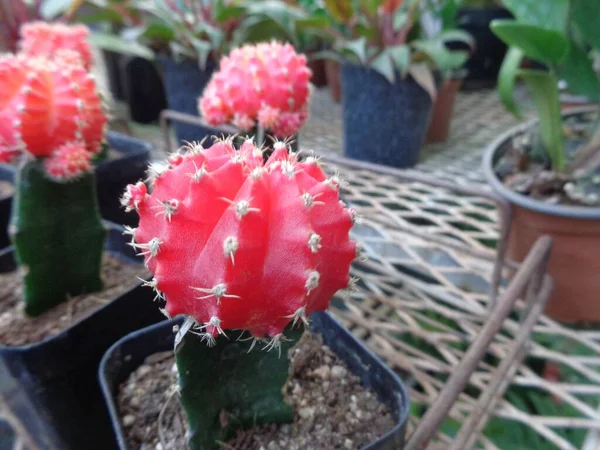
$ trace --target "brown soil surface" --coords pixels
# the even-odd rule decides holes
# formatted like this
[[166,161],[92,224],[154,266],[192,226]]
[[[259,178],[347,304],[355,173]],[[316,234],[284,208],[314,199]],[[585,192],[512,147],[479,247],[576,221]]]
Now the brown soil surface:
[[[378,401],[375,395],[361,386],[358,378],[351,374],[345,364],[326,346],[322,344],[321,338],[307,333],[292,353],[291,376],[284,388],[286,399],[293,405],[296,412],[294,422],[284,425],[270,425],[239,432],[235,438],[221,447],[227,450],[288,450],[359,449],[383,435],[393,427],[394,423],[389,409]],[[118,402],[122,422],[129,450],[150,449],[181,450],[186,448],[186,422],[175,393],[177,374],[172,351],[151,355],[120,387]]]
[[22,297],[22,281],[18,271],[0,274],[0,345],[19,346],[39,342],[49,337],[57,335],[77,322],[83,319],[113,300],[116,295],[125,291],[140,281],[136,277],[142,277],[146,275],[145,269],[141,266],[125,262],[107,254],[103,260],[102,275],[106,287],[103,291],[74,297],[38,317],[32,318],[25,315]]

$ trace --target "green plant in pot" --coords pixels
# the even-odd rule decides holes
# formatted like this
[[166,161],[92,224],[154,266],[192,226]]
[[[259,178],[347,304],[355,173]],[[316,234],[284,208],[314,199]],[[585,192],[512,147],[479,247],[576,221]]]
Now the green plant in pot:
[[[201,117],[211,125],[217,126],[227,124],[234,125],[242,136],[255,136],[262,147],[270,147],[271,143],[266,137],[292,140],[296,149],[298,141],[297,134],[309,116],[310,80],[312,73],[308,67],[305,55],[296,53],[291,44],[282,44],[274,41],[270,43],[248,44],[234,50],[221,61],[219,70],[215,72],[198,102]],[[265,157],[269,155],[267,150]]]
[[[539,235],[548,234],[555,238],[549,269],[557,284],[547,312],[555,318],[566,321],[600,321],[600,306],[597,301],[597,293],[600,289],[600,260],[596,257],[600,251],[600,137],[596,112],[561,114],[558,85],[560,80],[565,81],[569,91],[596,100],[600,97],[600,80],[593,64],[593,56],[600,44],[594,20],[596,4],[592,1],[574,0],[545,4],[529,1],[505,1],[517,19],[492,22],[492,30],[510,46],[501,71],[499,90],[503,102],[510,111],[520,117],[520,110],[513,97],[513,88],[517,77],[523,80],[530,94],[538,116],[538,122],[517,128],[491,146],[486,155],[485,168],[489,180],[499,193],[514,205],[509,251],[512,257],[519,259],[523,257],[524,248]],[[520,69],[524,57],[539,63],[537,69]]]
[[[233,48],[246,42],[255,42],[275,38],[293,43],[296,35],[293,31],[294,20],[303,17],[303,13],[292,5],[277,0],[261,1],[237,1],[209,0],[198,2],[159,0],[151,2],[140,0],[130,0],[127,5],[131,20],[121,29],[119,42],[135,42],[146,48],[153,48],[162,66],[169,109],[197,116],[197,99],[202,93],[220,59]],[[188,141],[197,140],[213,134],[213,130],[177,122],[175,128],[178,139]],[[108,40],[98,44],[107,49]],[[92,3],[101,3],[95,0],[87,0]],[[116,45],[115,51],[122,51]]]
[[295,346],[300,342],[312,311],[325,311],[333,294],[351,283],[348,268],[357,255],[357,244],[348,237],[354,220],[354,212],[339,201],[339,178],[327,178],[315,156],[300,162],[285,143],[279,141],[268,161],[264,164],[262,153],[252,140],[246,140],[237,150],[231,137],[204,148],[199,144],[191,144],[170,157],[168,169],[151,172],[150,186],[140,182],[130,186],[123,197],[123,204],[140,215],[140,226],[133,231],[134,244],[145,256],[147,266],[155,277],[148,283],[166,302],[166,315],[186,317],[175,336],[175,354],[181,403],[189,425],[189,433],[179,432],[180,437],[188,436],[190,449],[213,449],[234,437],[237,431],[267,424],[289,423],[294,419],[294,410],[284,397],[284,386],[290,374],[290,357],[302,358]]
[[342,61],[343,110],[344,120],[344,152],[349,157],[399,167],[410,167],[418,161],[420,149],[424,140],[432,104],[437,92],[434,71],[452,59],[462,64],[468,56],[466,51],[452,51],[445,45],[452,41],[470,42],[469,35],[458,30],[445,31],[430,39],[420,38],[421,0],[396,1],[378,0],[367,2],[337,0],[326,2],[328,15],[309,18],[298,22],[298,27],[318,29],[331,40],[332,51],[323,55]]
[[[426,144],[442,142],[446,141],[449,135],[453,109],[457,93],[467,72],[465,68],[465,59],[461,57],[441,59],[437,61],[438,85],[437,95],[434,102],[426,137]],[[459,4],[459,0],[448,0],[440,3],[435,0],[423,0],[422,34],[427,38],[434,39],[442,33],[450,32],[458,26],[456,22]],[[463,42],[459,43],[472,51],[473,43]]]

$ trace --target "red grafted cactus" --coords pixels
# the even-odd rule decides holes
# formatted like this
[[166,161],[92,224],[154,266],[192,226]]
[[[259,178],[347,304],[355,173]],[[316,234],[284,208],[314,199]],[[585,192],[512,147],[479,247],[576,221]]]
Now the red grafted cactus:
[[139,228],[129,231],[133,237],[132,245],[140,251],[154,277],[149,283],[166,302],[166,312],[171,316],[186,315],[192,318],[195,327],[210,343],[227,329],[245,329],[258,339],[270,338],[272,346],[280,342],[284,328],[291,322],[306,321],[310,312],[326,310],[334,292],[348,286],[350,264],[356,256],[357,246],[348,236],[355,215],[339,199],[339,181],[337,177],[327,178],[314,156],[299,163],[296,154],[290,154],[285,143],[278,142],[270,159],[264,164],[261,152],[249,139],[236,151],[230,138],[205,149],[199,144],[191,144],[172,157],[168,165],[150,167],[150,189],[143,183],[129,186],[123,198],[123,205],[138,212],[140,219]]
[[202,115],[211,125],[230,123],[245,131],[251,130],[258,124],[278,137],[285,138],[297,133],[308,117],[309,81],[312,73],[306,64],[306,56],[296,53],[291,45],[274,42],[243,46],[234,50],[226,57],[221,60],[219,71],[214,74],[199,101],[199,108]]
[[77,53],[80,57],[85,68],[89,69],[92,62],[92,55],[88,41],[89,30],[83,25],[67,25],[59,23],[51,23],[39,21],[24,24],[21,28],[21,40],[20,42],[21,52],[29,56],[41,56],[53,59],[60,50],[71,50]]
[[80,143],[87,152],[94,153],[99,150],[104,134],[104,129],[107,119],[102,110],[102,103],[93,78],[70,52],[65,51],[52,61],[45,58],[29,58],[23,55],[15,56],[11,55],[0,58],[0,150],[0,155],[5,159],[20,152],[27,152],[36,157],[48,157],[67,143]]

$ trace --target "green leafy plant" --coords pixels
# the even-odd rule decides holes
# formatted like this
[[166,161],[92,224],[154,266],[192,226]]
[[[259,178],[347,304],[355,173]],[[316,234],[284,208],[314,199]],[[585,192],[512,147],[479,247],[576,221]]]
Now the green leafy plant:
[[[596,124],[590,132],[591,142],[581,146],[577,151],[567,151],[562,123],[558,84],[560,79],[565,81],[571,93],[585,96],[594,102],[600,100],[600,80],[593,64],[593,57],[600,46],[600,34],[595,20],[598,16],[595,12],[596,2],[592,0],[556,0],[541,2],[534,0],[505,0],[506,7],[510,9],[516,19],[494,21],[491,25],[493,32],[509,46],[499,77],[498,85],[500,96],[507,109],[520,118],[521,112],[513,96],[516,79],[522,78],[529,89],[539,117],[539,141],[529,140],[520,146],[521,157],[529,158],[540,154],[545,155],[547,161],[543,168],[548,171],[560,174],[558,182],[561,191],[576,193],[574,200],[592,204],[598,202],[598,195],[594,192],[588,194],[589,189],[597,190],[598,186],[590,188],[589,178],[600,166],[600,140]],[[532,69],[521,69],[524,57],[536,62],[543,67]],[[577,187],[578,183],[586,187]]]
[[434,9],[429,2],[418,0],[329,0],[325,1],[326,15],[312,15],[307,19],[298,23],[299,27],[319,29],[323,35],[331,41],[332,50],[323,55],[338,60],[368,66],[380,73],[392,83],[409,74],[434,98],[436,90],[435,82],[432,70],[441,69],[445,70],[462,66],[468,57],[467,51],[449,49],[446,44],[453,41],[463,42],[471,45],[472,39],[467,33],[456,29],[447,29],[428,37],[423,35],[420,25],[422,14],[439,12],[451,1],[444,1]]
[[108,24],[118,31],[119,37],[111,38],[105,35],[95,43],[103,48],[120,52],[127,52],[129,43],[136,43],[151,52],[145,57],[152,57],[153,51],[168,51],[175,59],[195,59],[203,69],[209,59],[215,61],[232,48],[247,42],[254,42],[275,39],[293,43],[297,42],[294,27],[295,21],[304,17],[304,13],[294,6],[278,0],[250,1],[240,0],[86,0],[85,4],[93,11],[79,18],[86,23],[101,23]]

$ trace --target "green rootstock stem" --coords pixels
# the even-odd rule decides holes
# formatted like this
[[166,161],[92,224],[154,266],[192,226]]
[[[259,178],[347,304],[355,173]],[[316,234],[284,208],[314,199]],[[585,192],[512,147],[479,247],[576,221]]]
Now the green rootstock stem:
[[37,316],[75,295],[97,291],[103,288],[101,277],[101,263],[106,231],[102,224],[98,207],[93,174],[87,174],[73,181],[60,183],[46,177],[42,161],[35,160],[27,163],[19,170],[16,183],[17,190],[13,204],[11,224],[11,235],[18,263],[24,274],[24,288],[25,310],[28,315]]
[[263,350],[264,344],[259,343],[250,351],[252,341],[243,339],[249,335],[238,331],[228,331],[226,336],[218,336],[215,346],[210,347],[197,335],[188,332],[177,348],[176,356],[181,392],[181,403],[186,413],[190,427],[190,437],[189,446],[190,450],[206,450],[219,448],[219,443],[231,439],[239,428],[247,429],[260,424],[292,422],[293,410],[283,399],[283,387],[289,376],[290,361],[287,355],[289,349],[295,345],[303,333],[302,329],[288,327],[285,333],[287,340],[281,344],[281,353],[277,349]]

